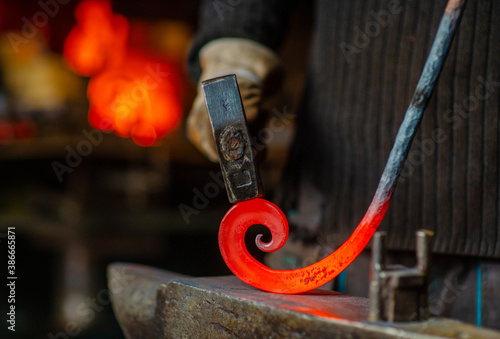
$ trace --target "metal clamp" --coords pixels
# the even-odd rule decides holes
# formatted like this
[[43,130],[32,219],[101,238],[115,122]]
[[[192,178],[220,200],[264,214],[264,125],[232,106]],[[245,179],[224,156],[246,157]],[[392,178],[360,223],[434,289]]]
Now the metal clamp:
[[369,293],[370,295],[370,302],[369,321],[405,322],[421,320],[429,318],[428,305],[429,271],[430,267],[432,240],[433,232],[425,230],[420,230],[416,232],[416,249],[417,265],[411,269],[400,265],[386,266],[385,261],[385,244],[386,232],[375,232],[373,240],[371,270],[371,277]]
[[262,196],[263,192],[262,184],[259,172],[255,162],[254,154],[249,135],[241,97],[235,75],[229,75],[211,79],[202,82],[202,86],[205,96],[206,104],[214,137],[223,176],[229,200],[232,203],[248,200]]

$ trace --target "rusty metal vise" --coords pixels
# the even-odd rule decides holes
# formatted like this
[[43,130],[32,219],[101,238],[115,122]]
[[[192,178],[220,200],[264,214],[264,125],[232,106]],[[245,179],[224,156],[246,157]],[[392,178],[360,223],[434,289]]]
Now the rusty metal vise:
[[399,265],[388,266],[385,262],[385,246],[386,232],[375,232],[373,240],[371,270],[371,278],[369,290],[370,303],[369,316],[369,321],[405,322],[429,319],[428,304],[429,273],[431,258],[431,248],[433,232],[419,229],[416,233],[416,256],[417,262],[415,267],[409,268]]

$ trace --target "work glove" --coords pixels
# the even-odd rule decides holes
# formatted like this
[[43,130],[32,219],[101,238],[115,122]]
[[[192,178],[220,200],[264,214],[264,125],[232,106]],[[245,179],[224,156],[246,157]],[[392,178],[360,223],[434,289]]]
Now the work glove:
[[198,52],[202,71],[195,99],[186,121],[186,130],[188,139],[211,161],[218,162],[218,157],[201,84],[203,80],[230,74],[236,75],[247,120],[249,124],[257,120],[264,95],[272,93],[276,88],[281,79],[282,71],[277,55],[270,49],[256,42],[240,38],[221,38],[207,44]]

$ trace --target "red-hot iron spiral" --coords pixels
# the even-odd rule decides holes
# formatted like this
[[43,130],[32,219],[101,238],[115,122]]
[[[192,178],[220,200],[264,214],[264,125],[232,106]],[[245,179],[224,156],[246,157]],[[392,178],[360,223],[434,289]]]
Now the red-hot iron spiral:
[[275,204],[263,199],[254,199],[235,204],[226,214],[223,219],[219,231],[219,246],[223,257],[227,265],[235,275],[248,284],[263,290],[277,293],[292,294],[312,290],[328,282],[345,269],[359,254],[364,248],[380,223],[388,205],[388,201],[382,204],[379,210],[370,209],[347,241],[334,252],[319,262],[303,268],[291,270],[274,270],[257,261],[247,250],[245,244],[245,233],[250,226],[257,224],[265,225],[271,231],[272,239],[270,243],[261,243],[259,235],[256,240],[257,246],[264,251],[271,252],[277,250],[283,246],[288,236],[288,223],[284,214]]

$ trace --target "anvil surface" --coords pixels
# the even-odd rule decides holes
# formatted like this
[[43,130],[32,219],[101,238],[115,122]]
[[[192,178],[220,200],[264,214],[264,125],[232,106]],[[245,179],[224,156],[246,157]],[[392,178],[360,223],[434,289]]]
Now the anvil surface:
[[264,292],[242,282],[233,276],[194,278],[135,264],[116,263],[108,266],[108,280],[114,312],[126,337],[130,339],[135,338],[347,338],[500,338],[500,332],[480,328],[449,319],[434,318],[427,321],[411,323],[368,322],[368,299],[325,290],[317,290],[295,295],[286,295]]

